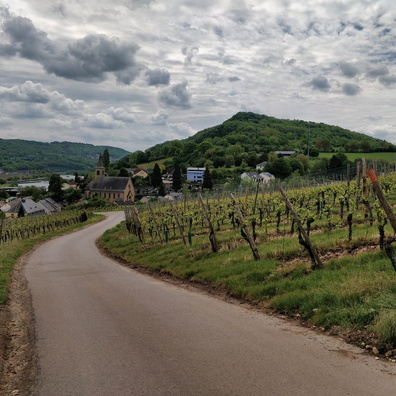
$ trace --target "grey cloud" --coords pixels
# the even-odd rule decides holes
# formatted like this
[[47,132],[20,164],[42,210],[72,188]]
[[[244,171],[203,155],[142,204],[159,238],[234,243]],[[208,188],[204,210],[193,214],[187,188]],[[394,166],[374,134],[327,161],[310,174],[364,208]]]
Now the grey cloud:
[[18,52],[22,58],[24,58],[41,62],[48,58],[51,55],[55,53],[55,49],[50,39],[48,38],[46,33],[36,28],[33,24],[30,19],[23,17],[10,17],[4,21],[3,30],[10,40],[10,44],[2,44],[0,47],[0,55],[16,55]]
[[220,74],[216,72],[214,73],[208,73],[206,76],[206,82],[210,83],[211,84],[217,84],[219,82],[223,81],[223,78],[219,75]]
[[283,61],[282,62],[283,65],[290,66],[295,66],[297,61],[295,58],[290,58],[292,59],[287,59]]
[[223,31],[220,27],[216,26],[213,29],[214,32],[218,37],[223,38]]
[[170,81],[170,74],[166,69],[162,69],[156,68],[158,69],[148,69],[145,73],[148,83],[149,86],[165,85],[169,85]]
[[380,77],[379,80],[380,83],[386,86],[390,86],[396,83],[396,75],[387,75]]
[[185,45],[182,49],[182,54],[185,55],[184,65],[191,65],[193,57],[194,57],[199,50],[199,48],[197,47],[192,47],[190,48],[186,46]]
[[312,87],[313,89],[321,91],[326,92],[330,89],[330,84],[328,80],[325,76],[318,76],[314,78],[307,84],[307,85]]
[[241,81],[241,80],[240,78],[236,76],[231,76],[233,77],[229,77],[228,80],[231,82]]
[[346,95],[353,96],[358,94],[361,90],[361,89],[358,85],[354,84],[346,83],[341,86],[342,90]]
[[187,82],[176,84],[158,93],[158,98],[159,102],[166,107],[178,107],[186,109],[191,108],[190,100],[191,96],[187,90]]
[[367,73],[367,77],[369,78],[373,78],[373,79],[384,76],[389,74],[389,70],[387,66],[381,65],[380,66],[372,67],[368,69]]
[[345,77],[352,78],[356,76],[359,72],[359,69],[354,65],[348,62],[341,62],[339,65],[340,68],[342,73]]
[[62,56],[64,62],[60,62],[58,57],[54,63],[50,57],[44,65],[46,70],[60,76],[72,78],[78,80],[88,80],[101,81],[106,78],[105,73],[110,72],[114,72],[118,81],[128,85],[139,74],[141,67],[134,58],[139,46],[132,43],[123,43],[115,38],[111,39],[104,35],[89,35],[68,45],[68,52]]
[[236,7],[231,9],[230,12],[230,17],[233,21],[241,24],[245,24],[249,18],[249,10],[246,5],[243,1],[238,1],[240,2],[236,3]]
[[122,42],[116,38],[110,38],[105,35],[93,34],[70,43],[66,48],[62,49],[48,38],[46,33],[36,28],[28,18],[10,16],[4,23],[3,27],[4,33],[9,37],[9,43],[0,45],[0,54],[5,56],[18,55],[23,58],[39,62],[47,72],[62,77],[81,81],[92,82],[104,81],[107,77],[106,73],[114,73],[119,83],[129,84],[136,78],[142,68],[135,59],[135,54],[139,50],[139,46],[133,43]]
[[236,63],[236,58],[229,56],[224,56],[222,59],[222,63],[226,65],[231,65]]

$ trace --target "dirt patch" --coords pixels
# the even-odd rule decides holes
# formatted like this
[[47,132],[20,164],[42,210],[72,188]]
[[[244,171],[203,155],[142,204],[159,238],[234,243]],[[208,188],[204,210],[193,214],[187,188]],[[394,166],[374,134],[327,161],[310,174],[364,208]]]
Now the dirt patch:
[[0,395],[33,395],[37,368],[37,363],[35,345],[34,317],[31,298],[26,279],[23,274],[23,268],[26,257],[26,255],[19,259],[14,268],[10,284],[10,291],[8,301],[0,309],[0,365],[1,369],[0,376]]

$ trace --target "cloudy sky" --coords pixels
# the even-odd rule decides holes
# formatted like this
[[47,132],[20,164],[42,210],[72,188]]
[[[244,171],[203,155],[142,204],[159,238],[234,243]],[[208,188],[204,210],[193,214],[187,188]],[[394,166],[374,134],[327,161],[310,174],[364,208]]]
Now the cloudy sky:
[[142,0],[6,0],[0,2],[0,138],[16,138],[43,141],[72,141],[120,147],[130,151],[143,150],[155,144],[174,139],[183,139],[201,130],[221,123],[239,111],[250,111],[277,117],[329,123],[396,143],[396,3],[391,0]]

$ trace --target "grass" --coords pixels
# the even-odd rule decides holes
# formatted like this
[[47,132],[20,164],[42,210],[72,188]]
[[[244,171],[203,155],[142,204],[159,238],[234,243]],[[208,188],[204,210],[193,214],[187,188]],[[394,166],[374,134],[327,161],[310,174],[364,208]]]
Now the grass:
[[396,274],[385,254],[378,249],[352,254],[353,248],[376,244],[378,240],[378,230],[365,224],[354,226],[353,240],[348,242],[346,228],[335,229],[330,232],[318,232],[311,235],[314,244],[323,255],[331,251],[345,251],[340,256],[325,260],[324,269],[311,271],[308,256],[298,242],[296,234],[273,237],[266,241],[258,236],[261,260],[254,261],[249,248],[237,230],[221,232],[216,235],[222,246],[219,253],[212,253],[207,235],[194,235],[192,246],[185,247],[180,240],[174,240],[165,245],[154,243],[141,244],[136,237],[128,234],[123,223],[114,229],[106,232],[100,241],[102,245],[130,262],[170,273],[178,277],[209,283],[223,288],[232,295],[263,303],[271,309],[291,315],[298,314],[313,324],[327,328],[335,326],[352,329],[372,329],[378,334],[378,339],[389,345],[396,341],[396,315],[390,315],[396,308]]
[[[395,161],[395,153],[393,152],[372,152],[370,153],[344,153],[350,161],[355,161],[356,159],[365,158],[366,160],[379,159],[385,160],[392,163]],[[319,155],[319,159],[322,158],[329,158],[329,159],[336,153],[320,153]]]
[[8,294],[9,281],[15,264],[20,257],[32,249],[36,245],[57,236],[74,231],[87,225],[95,223],[102,220],[104,215],[95,215],[83,223],[74,224],[59,230],[54,231],[43,235],[38,235],[28,239],[16,240],[2,244],[0,244],[0,253],[1,257],[0,270],[0,304],[3,304],[7,300]]
[[154,169],[155,163],[158,163],[159,166],[163,165],[166,161],[172,161],[172,158],[170,157],[168,158],[162,159],[154,161],[153,161],[149,163],[138,164],[138,167],[141,168],[146,169],[144,170],[150,169]]

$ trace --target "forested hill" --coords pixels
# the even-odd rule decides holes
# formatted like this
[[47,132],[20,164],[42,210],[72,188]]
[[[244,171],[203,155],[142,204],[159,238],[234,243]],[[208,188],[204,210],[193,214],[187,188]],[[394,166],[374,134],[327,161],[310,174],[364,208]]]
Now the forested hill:
[[212,161],[215,167],[222,166],[226,155],[233,156],[238,164],[237,158],[252,153],[262,154],[280,150],[294,150],[300,153],[306,152],[309,143],[311,156],[317,155],[319,151],[328,152],[341,150],[348,152],[396,151],[396,146],[388,142],[335,126],[319,123],[297,120],[280,119],[273,117],[247,112],[240,112],[221,124],[201,131],[186,139],[171,141],[156,145],[143,152],[136,152],[130,155],[123,165],[142,163],[172,157],[182,164],[192,166],[202,166],[208,159]]
[[16,171],[27,170],[33,172],[57,172],[80,171],[92,170],[97,163],[99,155],[107,148],[109,152],[111,160],[114,161],[124,157],[130,153],[123,149],[106,146],[95,146],[91,144],[64,142],[54,142],[48,143],[15,139],[0,139],[0,170],[7,171]]

